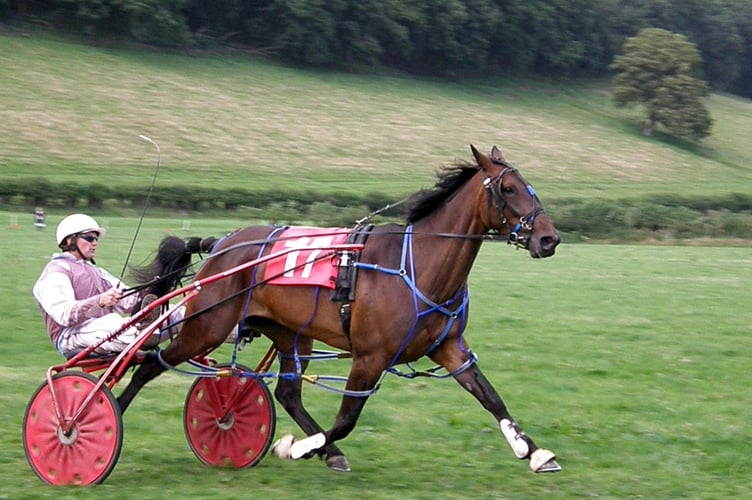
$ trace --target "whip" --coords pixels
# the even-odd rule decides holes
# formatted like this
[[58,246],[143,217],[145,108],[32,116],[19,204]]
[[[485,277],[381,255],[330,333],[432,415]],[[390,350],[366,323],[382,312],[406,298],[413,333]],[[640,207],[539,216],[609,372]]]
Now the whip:
[[118,287],[119,287],[124,275],[136,241],[149,203],[152,192],[156,182],[160,164],[161,151],[157,143],[150,138],[142,134],[139,135],[139,139],[151,143],[156,148],[157,154],[156,166],[151,184],[146,197],[140,218],[136,229],[122,270],[119,279]]

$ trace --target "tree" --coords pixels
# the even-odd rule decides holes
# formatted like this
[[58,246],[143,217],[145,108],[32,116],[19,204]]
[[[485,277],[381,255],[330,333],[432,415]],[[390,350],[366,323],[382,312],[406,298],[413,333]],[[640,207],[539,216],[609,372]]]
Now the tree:
[[660,123],[671,135],[692,140],[698,140],[708,135],[712,124],[711,117],[700,99],[708,94],[708,85],[701,77],[702,59],[696,45],[681,35],[657,28],[648,28],[640,31],[636,36],[627,39],[623,47],[623,55],[616,56],[610,68],[616,73],[612,81],[612,87],[615,104],[620,107],[637,104],[644,106],[647,114],[645,135],[652,135]]

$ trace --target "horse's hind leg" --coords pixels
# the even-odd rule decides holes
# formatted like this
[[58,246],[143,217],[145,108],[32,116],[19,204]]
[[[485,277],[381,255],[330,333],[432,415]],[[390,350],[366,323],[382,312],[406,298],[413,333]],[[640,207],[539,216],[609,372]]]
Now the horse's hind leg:
[[559,472],[561,468],[555,459],[555,455],[548,450],[538,448],[530,437],[525,434],[511,416],[502,400],[492,385],[485,377],[478,366],[474,364],[467,369],[456,375],[455,378],[460,385],[476,397],[481,404],[495,417],[503,434],[518,459],[528,459],[530,467],[534,472]]
[[[142,387],[165,371],[168,366],[176,366],[201,352],[206,352],[209,346],[185,340],[199,337],[192,336],[189,327],[199,323],[185,323],[179,336],[160,353],[163,363],[158,357],[157,352],[150,352],[135,371],[129,383],[117,399],[121,411],[125,411]],[[200,326],[205,329],[198,331],[207,331],[204,325]]]
[[279,441],[279,449],[275,449],[275,454],[281,458],[308,458],[330,448],[335,441],[345,438],[353,430],[369,395],[373,390],[386,365],[381,363],[374,367],[372,363],[356,358],[353,362],[345,389],[346,393],[343,398],[333,426],[329,430],[310,435],[306,438],[298,441],[292,439]]
[[[292,379],[279,377],[275,391],[275,397],[291,417],[308,436],[324,433],[321,427],[306,410],[302,402],[302,380],[298,378]],[[346,472],[350,471],[349,463],[341,450],[335,444],[328,444],[319,452],[319,456],[325,454],[326,465],[334,471]],[[280,373],[294,373],[296,369],[295,361],[291,356],[285,355],[280,358]],[[298,353],[306,355],[311,353],[313,341],[308,338],[301,338],[298,343]],[[308,362],[302,361],[301,370],[305,372]]]
[[139,366],[134,373],[129,383],[117,399],[121,412],[125,412],[128,407],[136,395],[145,384],[165,371],[165,367],[159,362],[155,353],[150,353]]

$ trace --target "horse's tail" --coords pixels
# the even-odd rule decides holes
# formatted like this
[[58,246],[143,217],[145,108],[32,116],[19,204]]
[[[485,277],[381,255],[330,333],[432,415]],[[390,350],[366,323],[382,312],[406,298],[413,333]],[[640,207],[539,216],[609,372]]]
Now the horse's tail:
[[204,238],[192,237],[184,240],[176,236],[167,236],[161,241],[156,255],[152,262],[142,267],[135,266],[130,268],[130,272],[134,280],[143,291],[142,295],[149,293],[154,294],[160,297],[175,289],[187,273],[191,266],[192,257],[194,254],[209,253],[218,240],[212,237]]

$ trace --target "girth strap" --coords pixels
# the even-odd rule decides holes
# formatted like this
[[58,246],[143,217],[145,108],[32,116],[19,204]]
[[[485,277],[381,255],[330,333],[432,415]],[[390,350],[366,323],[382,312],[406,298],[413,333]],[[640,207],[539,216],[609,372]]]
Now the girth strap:
[[[335,283],[335,287],[330,294],[331,301],[341,302],[340,311],[340,318],[344,334],[350,343],[351,308],[350,307],[351,303],[355,298],[355,293],[357,274],[357,266],[360,256],[360,251],[351,252],[345,251],[340,253],[340,257],[337,275]],[[349,234],[346,240],[345,244],[364,244],[374,226],[372,223],[366,226],[356,225]]]

